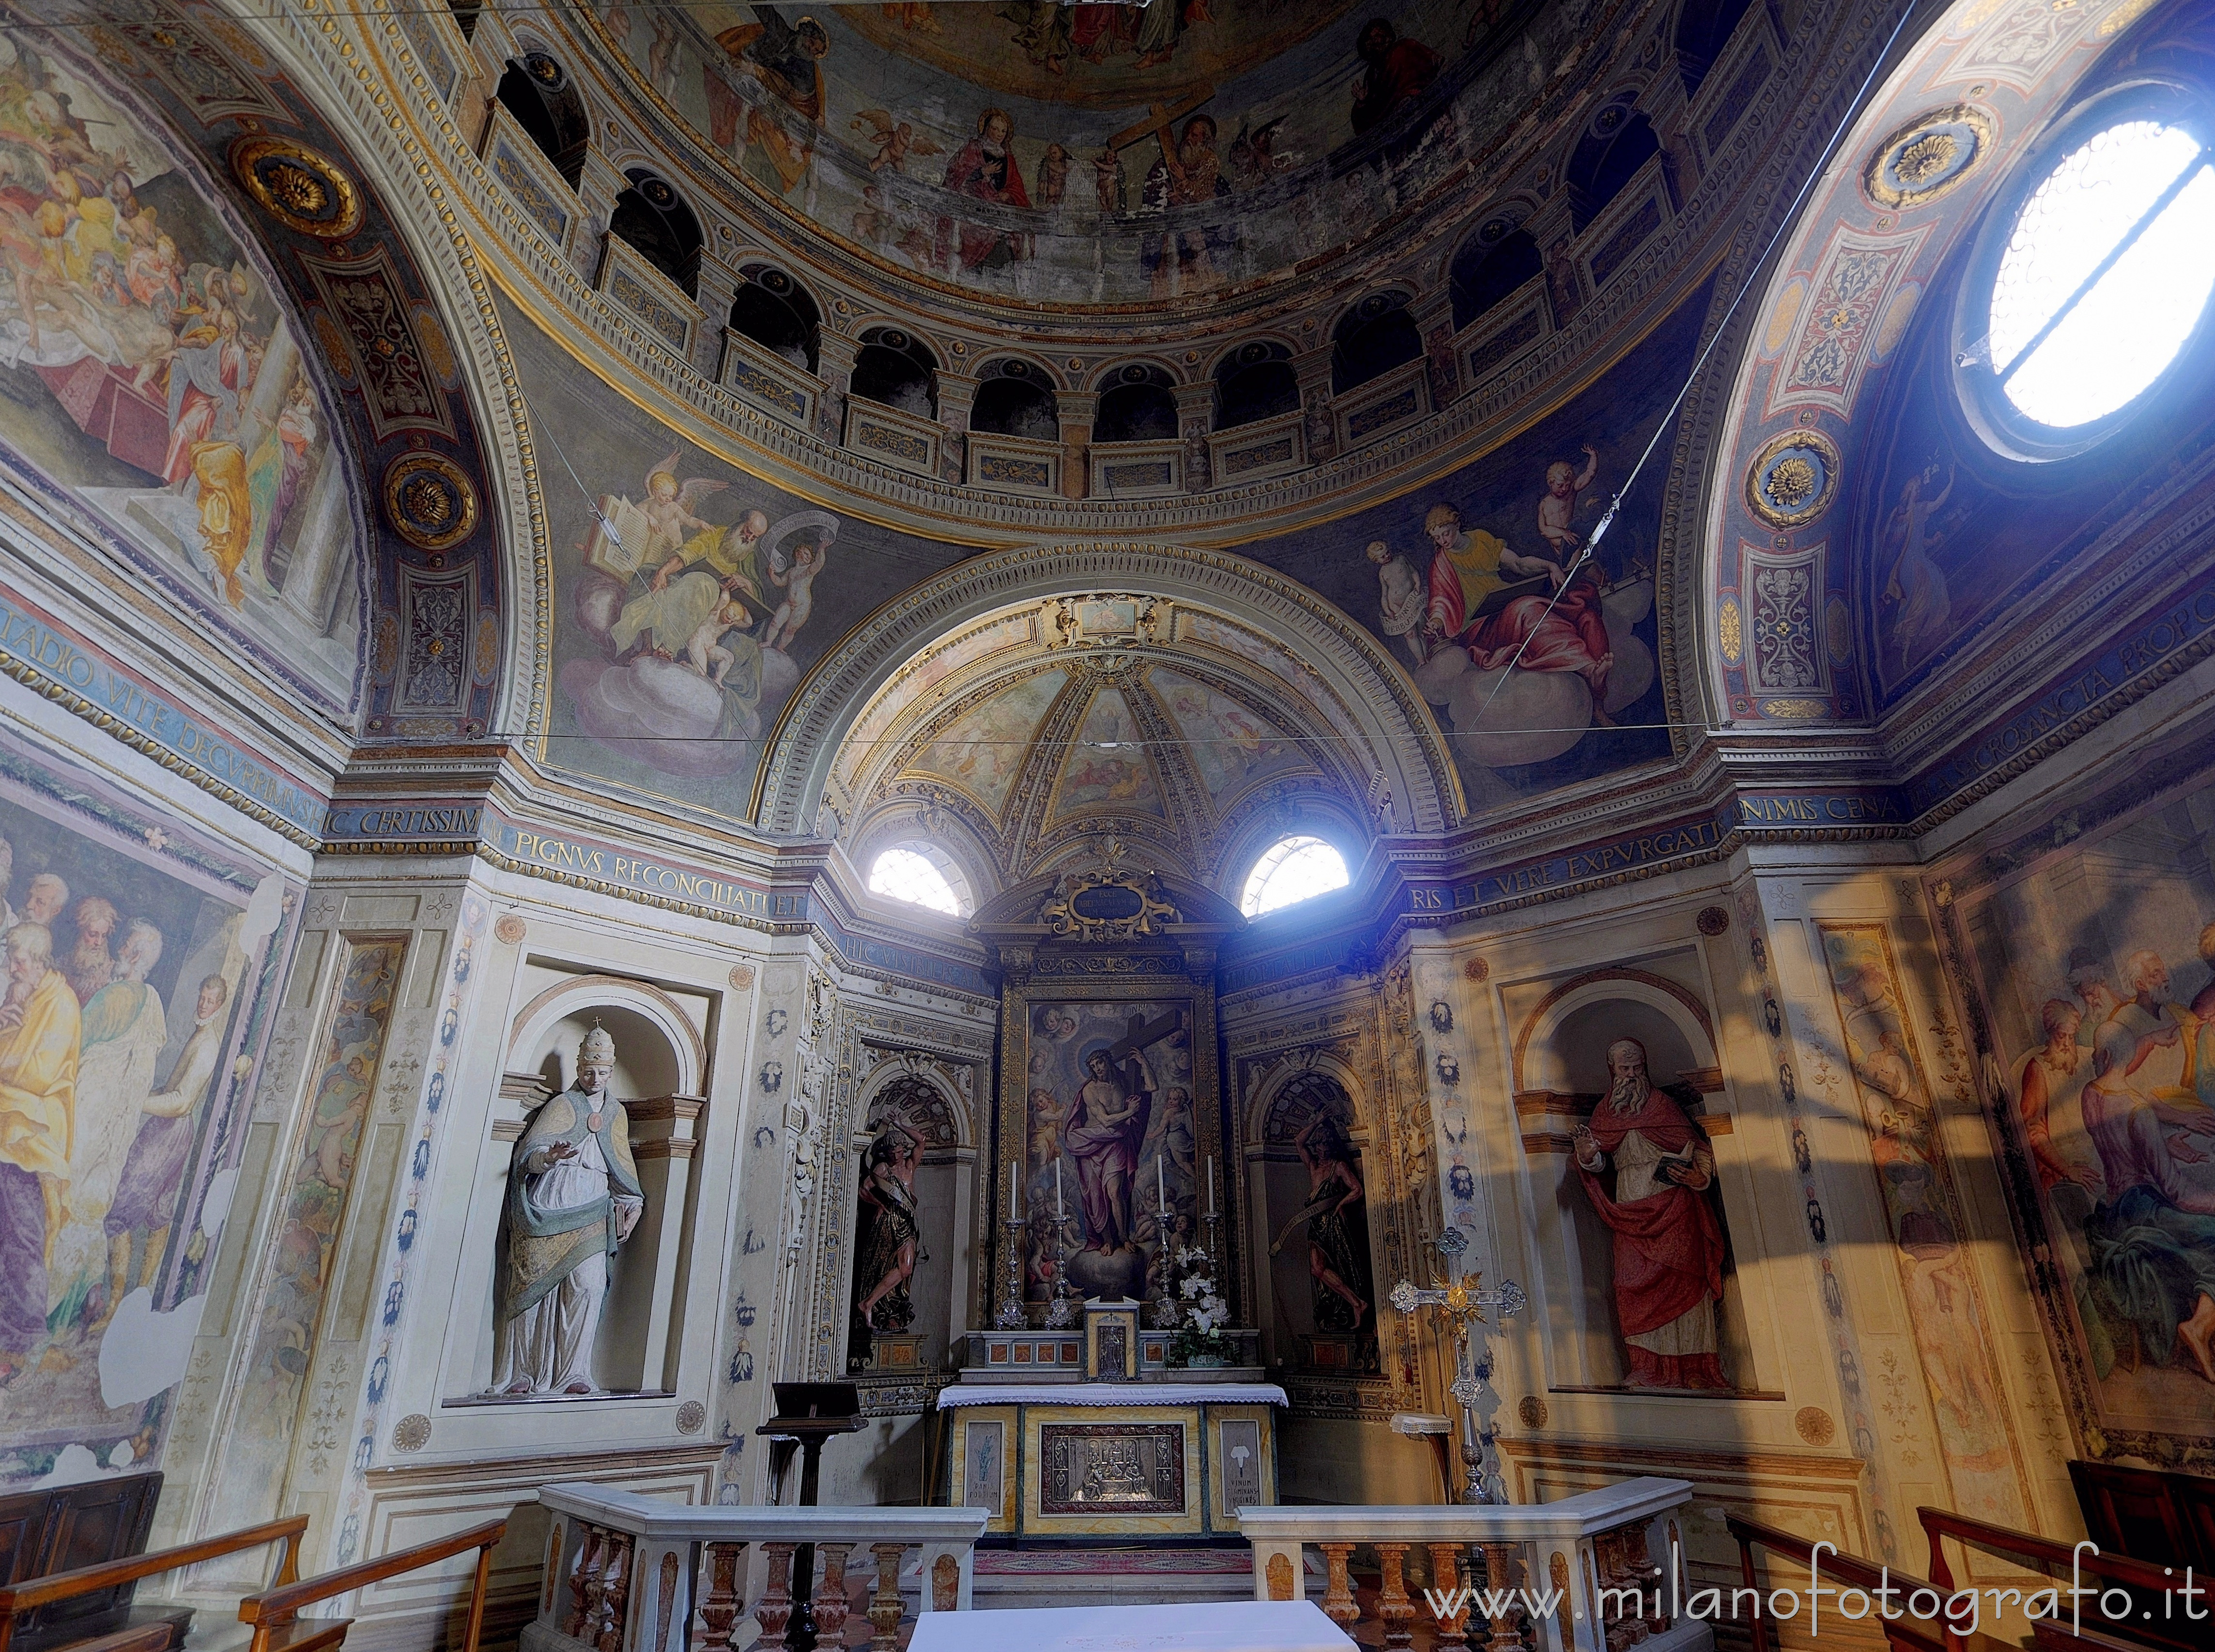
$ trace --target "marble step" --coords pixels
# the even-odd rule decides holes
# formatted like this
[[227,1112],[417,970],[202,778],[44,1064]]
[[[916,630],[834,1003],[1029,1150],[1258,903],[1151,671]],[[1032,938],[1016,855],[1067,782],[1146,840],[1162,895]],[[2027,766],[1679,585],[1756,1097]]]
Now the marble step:
[[1149,1548],[1121,1550],[981,1550],[976,1551],[973,1599],[977,1609],[1108,1605],[1164,1604],[1251,1600],[1253,1588],[1250,1550]]

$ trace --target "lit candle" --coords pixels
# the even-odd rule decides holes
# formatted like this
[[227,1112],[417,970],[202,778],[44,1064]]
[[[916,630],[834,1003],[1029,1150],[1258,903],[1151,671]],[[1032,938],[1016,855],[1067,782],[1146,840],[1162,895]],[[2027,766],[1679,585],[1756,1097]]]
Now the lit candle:
[[1162,1216],[1166,1222],[1168,1211],[1162,1160],[1158,1155],[1157,1160],[1157,1202]]
[[1206,1161],[1206,1171],[1208,1201],[1207,1215],[1212,1216],[1216,1215],[1214,1161],[1212,1156],[1209,1156]]
[[1058,1158],[1055,1166],[1056,1216],[1058,1223],[1065,1220],[1062,1183],[1062,1163]]

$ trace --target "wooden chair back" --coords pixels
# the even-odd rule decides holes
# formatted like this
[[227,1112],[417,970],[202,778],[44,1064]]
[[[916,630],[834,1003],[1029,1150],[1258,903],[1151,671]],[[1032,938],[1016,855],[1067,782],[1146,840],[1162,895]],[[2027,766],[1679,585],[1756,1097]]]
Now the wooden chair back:
[[[74,1571],[144,1552],[163,1479],[157,1472],[0,1496],[0,1586],[10,1586],[61,1571]],[[28,1612],[15,1629],[21,1637],[53,1638],[40,1631],[66,1631],[70,1624],[120,1613],[130,1606],[133,1587],[128,1582],[58,1600]]]

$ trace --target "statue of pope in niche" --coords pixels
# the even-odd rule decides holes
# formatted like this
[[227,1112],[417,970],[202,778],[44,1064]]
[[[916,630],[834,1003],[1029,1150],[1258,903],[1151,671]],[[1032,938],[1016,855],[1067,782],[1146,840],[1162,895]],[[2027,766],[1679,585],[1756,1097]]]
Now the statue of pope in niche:
[[494,1391],[506,1395],[587,1395],[598,1391],[591,1372],[595,1337],[608,1286],[609,1263],[643,1214],[644,1201],[628,1136],[627,1115],[609,1090],[616,1055],[613,1037],[596,1023],[580,1044],[575,1083],[535,1111],[517,1145],[507,1182],[497,1276]]

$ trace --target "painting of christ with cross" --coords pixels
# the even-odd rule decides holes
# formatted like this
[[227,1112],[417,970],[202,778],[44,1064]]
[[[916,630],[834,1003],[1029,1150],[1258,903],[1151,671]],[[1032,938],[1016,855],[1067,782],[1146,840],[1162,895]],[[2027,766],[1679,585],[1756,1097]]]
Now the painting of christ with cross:
[[1178,1147],[1192,1138],[1190,1011],[1181,1005],[1120,1002],[1040,1004],[1033,1007],[1032,1094],[1044,1089],[1058,1105],[1059,1129],[1033,1143],[1052,1155],[1030,1166],[1028,1189],[1034,1208],[1059,1211],[1072,1282],[1089,1294],[1139,1294],[1163,1232],[1164,1209],[1172,1238],[1194,1217],[1192,1154]]

